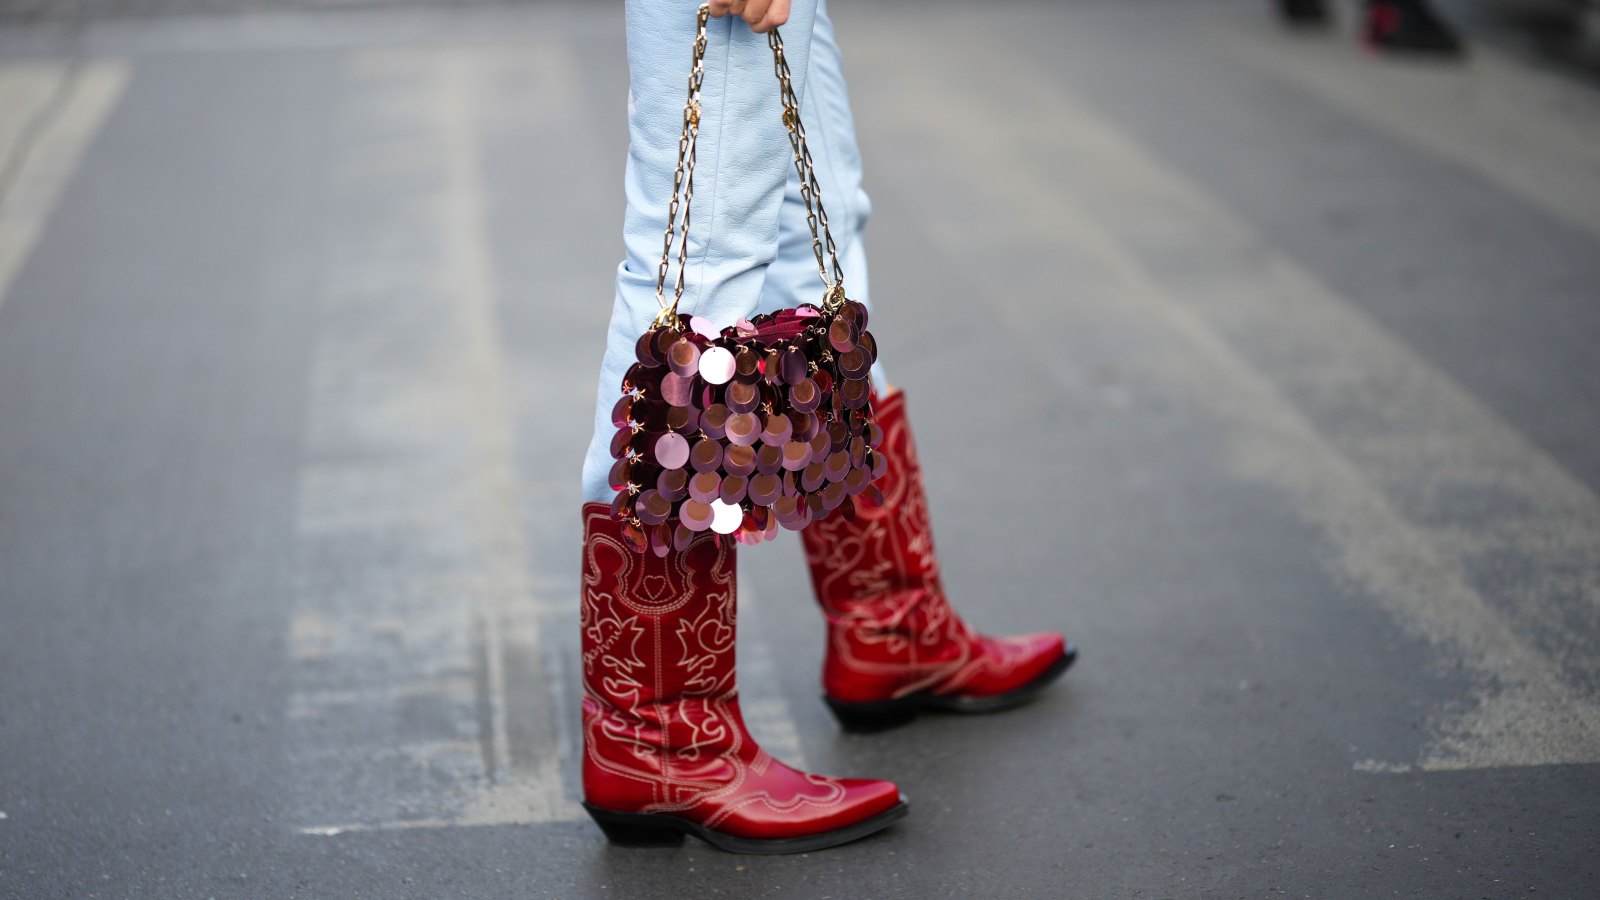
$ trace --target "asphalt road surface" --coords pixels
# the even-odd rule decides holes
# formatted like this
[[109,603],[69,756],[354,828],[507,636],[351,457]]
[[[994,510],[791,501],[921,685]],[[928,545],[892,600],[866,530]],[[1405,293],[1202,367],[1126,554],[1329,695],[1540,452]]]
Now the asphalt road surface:
[[0,33],[0,890],[4,898],[973,897],[1587,897],[1600,882],[1600,96],[1592,82],[1490,42],[1456,65],[1386,60],[1362,52],[1344,31],[1290,36],[1256,2],[835,3],[876,212],[870,232],[875,333],[916,420],[948,586],[970,620],[991,631],[1061,628],[1084,649],[1079,667],[1034,706],[989,718],[930,717],[884,736],[843,736],[817,697],[820,627],[793,538],[742,554],[741,685],[754,732],[779,757],[831,774],[893,777],[912,799],[912,818],[877,837],[824,853],[782,858],[609,847],[576,805],[578,479],[619,240],[626,76],[616,3],[233,12],[10,19]]

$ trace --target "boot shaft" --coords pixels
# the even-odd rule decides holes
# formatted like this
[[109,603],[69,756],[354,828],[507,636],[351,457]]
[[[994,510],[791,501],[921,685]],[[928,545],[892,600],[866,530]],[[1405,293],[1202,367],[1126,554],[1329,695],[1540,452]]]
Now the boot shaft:
[[625,754],[645,769],[658,770],[687,755],[717,754],[738,743],[743,730],[735,685],[736,569],[733,541],[712,534],[700,535],[687,549],[662,556],[631,550],[605,504],[588,504],[584,509],[581,627],[586,743],[602,734],[627,747]]
[[882,502],[873,502],[864,495],[857,498],[855,521],[840,516],[813,523],[801,533],[819,601],[830,614],[850,612],[862,602],[872,603],[919,590],[942,594],[937,557],[915,444],[906,414],[904,392],[898,392],[882,400],[875,393],[871,402],[876,421],[884,433],[880,451],[888,465],[874,483],[882,493]]
[[875,483],[883,493],[882,503],[858,502],[854,522],[840,518],[811,523],[802,533],[816,597],[828,621],[828,640],[822,675],[825,694],[838,700],[864,700],[891,697],[935,686],[974,657],[977,637],[949,605],[942,586],[920,467],[901,391],[885,399],[871,401],[878,425],[885,431],[880,450],[888,465]]

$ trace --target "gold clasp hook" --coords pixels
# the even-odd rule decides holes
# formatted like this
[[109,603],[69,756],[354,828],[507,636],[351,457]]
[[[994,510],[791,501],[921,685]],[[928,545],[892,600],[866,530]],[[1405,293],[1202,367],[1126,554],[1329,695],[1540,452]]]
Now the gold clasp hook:
[[824,310],[828,312],[836,312],[843,304],[847,298],[842,281],[836,281],[826,289],[824,296]]

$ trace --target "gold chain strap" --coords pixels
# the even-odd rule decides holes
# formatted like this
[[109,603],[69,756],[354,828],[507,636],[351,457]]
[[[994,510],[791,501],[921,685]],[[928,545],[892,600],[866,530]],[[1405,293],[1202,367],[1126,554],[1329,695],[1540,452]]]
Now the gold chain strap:
[[[684,291],[690,204],[693,192],[693,174],[700,115],[700,94],[704,76],[704,56],[707,44],[706,28],[709,15],[709,5],[702,5],[698,11],[697,34],[693,47],[693,60],[688,82],[688,96],[685,105],[667,227],[664,233],[662,258],[658,270],[657,299],[662,309],[655,321],[656,327],[673,322]],[[678,272],[672,304],[667,304],[664,292],[680,203],[680,191],[683,196],[683,225],[678,257]]]
[[[701,113],[700,96],[703,83],[709,4],[698,9],[697,28],[675,173],[656,291],[661,310],[654,322],[656,327],[675,323],[685,287],[687,248],[697,140]],[[808,228],[813,236],[812,246],[824,288],[824,308],[833,312],[845,301],[843,274],[821,196],[821,191],[801,121],[800,104],[792,85],[792,75],[777,28],[768,34],[768,42],[774,54],[774,70],[779,83],[783,122],[789,134],[796,171],[800,178],[800,192],[806,206]],[[665,290],[675,236],[678,247],[678,270],[671,304],[666,301]],[[682,217],[681,234],[677,226],[681,198]]]
[[[812,246],[822,282],[826,288],[824,305],[832,311],[844,302],[843,274],[827,218],[800,114],[800,103],[793,89],[790,69],[785,56],[781,36],[775,27],[768,35],[768,42],[774,54],[774,69],[780,85],[780,95],[783,106],[783,121],[788,133],[794,156],[795,167],[801,183],[800,192],[807,208],[807,223],[813,238]],[[832,281],[823,257],[824,246],[831,264]]]

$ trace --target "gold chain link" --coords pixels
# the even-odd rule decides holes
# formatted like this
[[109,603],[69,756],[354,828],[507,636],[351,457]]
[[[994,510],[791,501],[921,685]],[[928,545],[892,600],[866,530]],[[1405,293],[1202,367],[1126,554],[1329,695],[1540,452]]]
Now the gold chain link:
[[[657,299],[662,308],[655,321],[656,326],[673,323],[685,288],[687,247],[690,222],[690,205],[693,194],[693,175],[700,116],[700,97],[704,76],[704,57],[707,44],[707,24],[709,17],[709,5],[701,5],[697,17],[697,33],[693,48],[693,56],[674,177],[673,192],[668,211],[668,223],[664,233],[662,258],[658,270]],[[678,256],[678,270],[672,303],[668,305],[665,298],[665,286],[682,192],[683,223]]]
[[[783,105],[783,122],[787,130],[794,155],[795,168],[800,178],[800,192],[807,209],[807,224],[813,238],[812,247],[825,289],[825,307],[832,310],[844,301],[843,274],[821,196],[821,190],[807,143],[800,112],[800,103],[793,89],[791,71],[786,59],[780,34],[775,27],[768,35],[768,42],[774,54],[774,68],[780,87],[780,98]],[[824,259],[824,248],[832,268],[832,280]]]
[[[655,320],[655,326],[675,324],[685,285],[688,236],[697,140],[701,113],[700,95],[703,84],[709,5],[701,5],[698,11],[696,36],[671,197],[656,290],[661,310]],[[824,308],[833,312],[845,301],[843,274],[821,196],[821,191],[801,121],[800,105],[792,85],[792,74],[784,54],[782,38],[775,28],[768,35],[783,108],[782,118],[793,150],[795,169],[800,179],[800,192],[807,211],[807,223],[813,239],[812,246],[824,287]],[[668,303],[664,292],[676,233],[678,248],[678,269],[672,303]],[[681,197],[682,231],[676,230]]]

